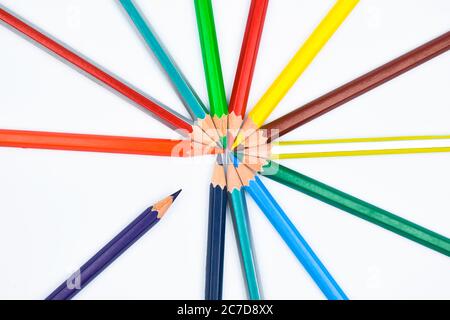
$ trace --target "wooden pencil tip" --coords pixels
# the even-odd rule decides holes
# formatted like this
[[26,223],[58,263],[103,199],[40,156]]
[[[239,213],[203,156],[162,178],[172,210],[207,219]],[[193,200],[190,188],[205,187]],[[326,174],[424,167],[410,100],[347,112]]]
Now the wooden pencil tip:
[[179,190],[171,195],[172,199],[173,202],[176,198],[177,198],[180,193],[181,193],[182,189]]
[[241,133],[239,133],[232,145],[231,147],[231,151],[232,150],[236,149],[240,144],[242,142],[243,138]]

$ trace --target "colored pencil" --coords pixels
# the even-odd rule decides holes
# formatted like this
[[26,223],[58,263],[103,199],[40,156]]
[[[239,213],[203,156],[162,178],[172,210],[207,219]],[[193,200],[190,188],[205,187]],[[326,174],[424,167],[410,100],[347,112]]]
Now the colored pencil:
[[255,67],[265,20],[269,0],[252,0],[251,3],[247,20],[247,23],[241,48],[239,60],[234,81],[232,92],[228,109],[230,116],[233,112],[234,115],[244,118]]
[[249,168],[255,172],[260,172],[262,169],[270,160],[267,158],[262,157],[243,153],[236,153],[235,155],[238,160],[244,164]]
[[222,138],[222,145],[226,147],[226,138],[227,120],[228,108],[225,91],[219,51],[215,26],[213,10],[211,0],[194,0],[196,16],[203,61],[205,77],[210,105],[210,114]]
[[207,248],[206,267],[205,296],[205,300],[222,300],[223,280],[224,251],[225,247],[225,234],[226,212],[227,199],[226,180],[222,159],[219,157],[214,166],[213,174],[210,186],[209,201],[208,234]]
[[364,201],[318,181],[297,172],[274,162],[270,162],[263,168],[262,175],[331,205],[400,235],[441,253],[450,257],[450,239],[414,223]]
[[261,127],[263,128],[269,141],[284,135],[316,118],[329,112],[351,100],[393,79],[435,57],[449,50],[450,48],[450,30],[444,34],[414,49],[391,61],[349,82],[277,119]]
[[223,149],[217,148],[208,148],[207,146],[187,140],[177,140],[131,137],[79,134],[67,133],[45,132],[31,131],[9,130],[0,129],[0,147],[27,148],[77,151],[129,154],[160,156],[184,157],[208,154],[217,154],[223,152]]
[[240,144],[247,137],[260,127],[261,127],[274,109],[316,56],[360,0],[338,0],[333,7],[298,51],[288,64],[250,112],[243,125],[241,130],[233,144],[233,148]]
[[197,118],[203,119],[207,116],[208,111],[194,90],[178,67],[150,24],[145,18],[134,2],[131,0],[119,0],[120,3],[127,13],[145,42],[151,50],[165,71],[180,95],[184,104],[194,120]]
[[64,282],[52,293],[45,299],[49,300],[67,300],[72,298],[90,283],[96,277],[122,254],[158,222],[159,222],[171,205],[181,191],[180,190],[157,203],[147,209],[125,228],[76,272]]
[[[127,13],[147,45],[152,51],[174,86],[182,100],[187,110],[198,127],[202,129],[199,139],[195,140],[209,145],[220,144],[220,138],[208,111],[194,90],[176,64],[171,56],[158,37],[156,33],[151,27],[149,23],[144,17],[132,0],[120,0],[121,4]],[[213,144],[211,140],[215,142]]]
[[239,131],[245,116],[247,104],[257,58],[261,38],[266,14],[269,0],[252,0],[249,11],[246,28],[241,48],[240,56],[236,72],[229,106],[228,127],[228,132],[227,139],[230,147]]
[[240,255],[242,269],[246,285],[248,297],[252,300],[261,300],[261,288],[258,277],[255,252],[253,247],[253,243],[249,217],[248,214],[246,198],[242,183],[233,164],[228,164],[227,169],[227,182],[228,198],[233,220],[234,228]]
[[419,136],[398,136],[376,137],[350,138],[327,139],[305,140],[276,141],[272,141],[272,145],[277,146],[304,145],[323,144],[353,143],[379,142],[405,141],[436,140],[443,140],[450,139],[450,135],[421,135]]
[[[426,146],[418,145],[413,147],[403,148],[366,149],[360,150],[337,150],[314,152],[295,152],[295,146],[316,145],[351,144],[368,143],[376,145],[380,143],[384,145],[388,142],[402,142],[406,141],[411,142],[449,140],[450,135],[428,135],[426,136],[410,136],[388,137],[351,138],[332,139],[310,140],[285,141],[273,142],[270,145],[275,147],[268,156],[272,159],[284,159],[307,158],[332,157],[355,156],[387,155],[400,154],[436,153],[450,152],[450,146]],[[281,152],[284,148],[282,147],[289,147],[290,153]]]
[[329,272],[297,229],[289,219],[285,213],[255,173],[241,163],[237,168],[238,173],[245,189],[252,197],[290,249],[301,263],[323,293],[327,299],[334,300],[347,300],[348,298]]
[[287,153],[272,154],[270,158],[274,160],[279,159],[290,159],[313,158],[342,157],[366,156],[387,155],[417,154],[428,153],[446,153],[450,152],[450,147],[430,147],[428,148],[408,148],[386,149],[358,150],[333,151],[315,152]]
[[140,93],[106,71],[102,68],[95,65],[60,43],[46,35],[17,17],[6,11],[4,8],[0,7],[0,20],[6,24],[41,46],[49,50],[71,65],[76,67],[115,91],[126,97],[133,102],[148,111],[160,121],[174,129],[178,129],[183,133],[187,135],[193,131],[192,124],[174,111],[166,107],[161,106],[154,101]]

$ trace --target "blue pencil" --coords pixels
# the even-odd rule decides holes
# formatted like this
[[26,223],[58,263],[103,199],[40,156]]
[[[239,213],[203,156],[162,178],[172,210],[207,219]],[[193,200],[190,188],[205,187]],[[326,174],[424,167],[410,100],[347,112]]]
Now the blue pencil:
[[291,250],[316,283],[327,299],[334,300],[347,300],[348,298],[329,272],[297,229],[289,219],[285,213],[255,173],[243,164],[238,164],[236,169],[240,177],[245,190],[249,193]]
[[226,210],[227,200],[226,178],[221,156],[217,160],[214,166],[213,175],[211,180],[209,198],[208,234],[207,243],[207,251],[205,277],[205,300],[222,300],[224,259],[225,239]]

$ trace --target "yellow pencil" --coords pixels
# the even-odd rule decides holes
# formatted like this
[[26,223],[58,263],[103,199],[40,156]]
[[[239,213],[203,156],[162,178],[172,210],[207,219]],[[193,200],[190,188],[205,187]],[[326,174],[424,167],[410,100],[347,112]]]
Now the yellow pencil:
[[276,106],[282,99],[318,53],[335,32],[359,1],[360,0],[338,0],[333,7],[302,46],[255,106],[251,111],[233,145],[233,148],[240,144],[244,139],[256,130],[264,123]]
[[421,136],[398,136],[378,137],[350,138],[328,139],[304,140],[276,141],[272,141],[272,145],[281,146],[306,145],[325,144],[353,143],[383,142],[404,141],[414,141],[437,140],[450,140],[450,135],[423,135]]
[[289,159],[312,158],[335,157],[364,156],[381,155],[417,154],[424,153],[445,153],[450,152],[450,147],[431,147],[427,148],[410,148],[388,149],[362,150],[335,151],[319,152],[290,153],[276,154],[271,154],[271,159]]

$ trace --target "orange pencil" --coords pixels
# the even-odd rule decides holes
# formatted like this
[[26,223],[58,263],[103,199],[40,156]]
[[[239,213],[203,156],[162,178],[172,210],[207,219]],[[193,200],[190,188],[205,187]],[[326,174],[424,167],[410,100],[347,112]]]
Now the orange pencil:
[[30,131],[10,130],[6,130],[0,129],[0,147],[32,148],[39,149],[46,149],[97,152],[147,155],[162,156],[185,157],[221,153],[223,149],[215,148],[209,148],[205,145],[193,142],[189,140],[177,140],[114,136],[62,133]]

